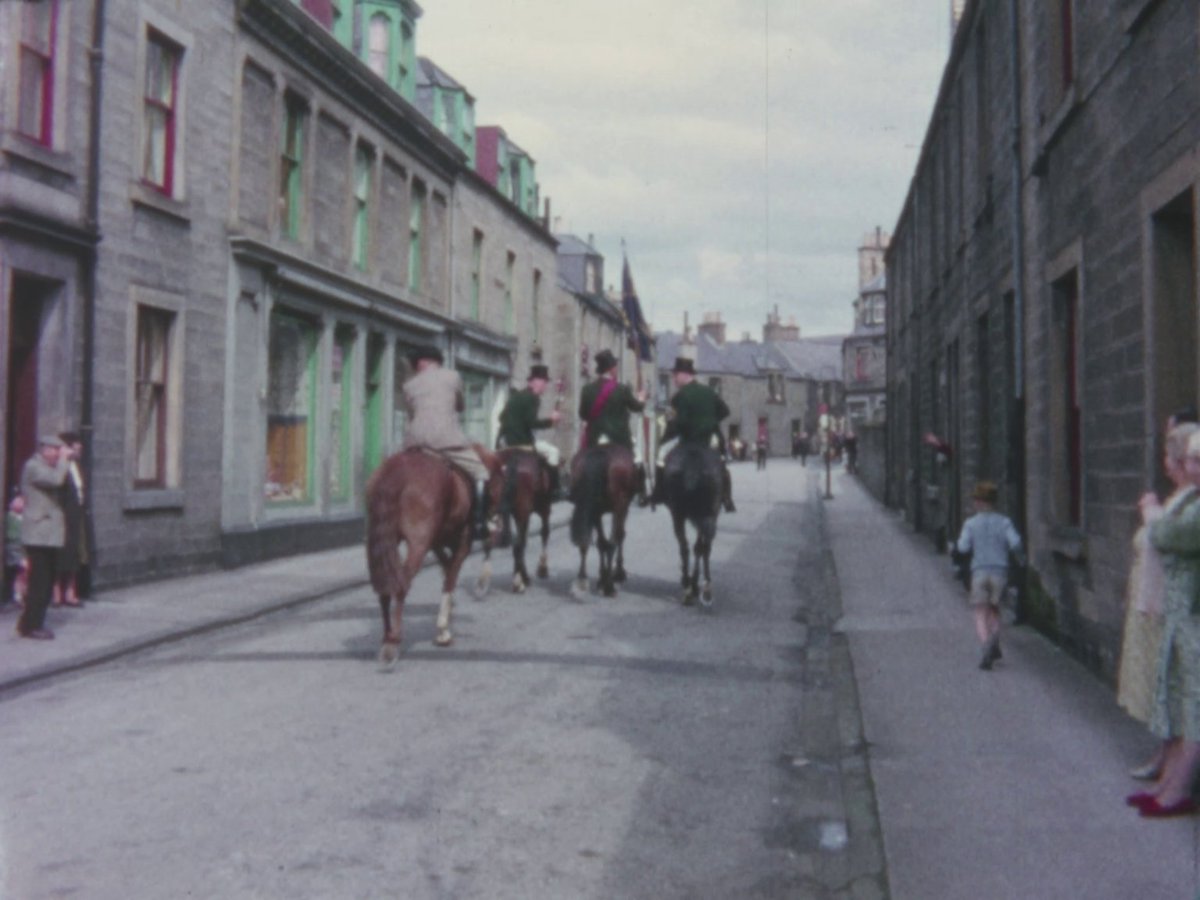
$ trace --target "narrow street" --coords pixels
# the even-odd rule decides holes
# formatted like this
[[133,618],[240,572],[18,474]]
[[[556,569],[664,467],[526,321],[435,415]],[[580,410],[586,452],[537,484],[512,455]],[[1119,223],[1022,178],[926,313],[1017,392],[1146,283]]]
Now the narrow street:
[[405,653],[391,672],[378,667],[379,615],[373,595],[361,588],[30,686],[0,698],[5,726],[0,735],[0,896],[23,900],[54,897],[620,898],[886,897],[883,860],[845,639],[829,633],[839,612],[831,558],[823,542],[817,470],[775,460],[763,471],[734,466],[738,513],[722,517],[714,555],[715,611],[680,606],[677,553],[666,512],[634,511],[625,553],[630,578],[617,598],[571,599],[568,589],[577,559],[561,528],[551,537],[551,577],[519,597],[508,592],[508,553],[499,555],[492,594],[480,602],[471,593],[479,557],[469,560],[457,598],[455,646],[442,651],[431,644],[439,581],[427,568],[409,596]]

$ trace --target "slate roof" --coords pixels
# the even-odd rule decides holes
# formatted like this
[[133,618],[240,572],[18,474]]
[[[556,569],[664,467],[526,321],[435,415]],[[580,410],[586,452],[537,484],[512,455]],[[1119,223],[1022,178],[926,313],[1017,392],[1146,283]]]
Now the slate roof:
[[[783,372],[787,378],[840,381],[842,377],[842,345],[845,335],[804,338],[793,341],[729,341],[720,346],[710,335],[698,333],[695,337],[696,369],[698,373],[713,375],[736,375],[744,377],[763,377],[772,372]],[[682,335],[674,332],[661,332],[656,335],[657,343],[656,365],[661,369],[671,369],[683,343]]]

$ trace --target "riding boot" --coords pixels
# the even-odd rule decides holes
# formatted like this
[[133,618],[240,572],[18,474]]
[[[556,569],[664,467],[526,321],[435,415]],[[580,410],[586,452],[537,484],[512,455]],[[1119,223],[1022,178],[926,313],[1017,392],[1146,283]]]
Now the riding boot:
[[558,466],[548,466],[549,476],[550,497],[552,502],[566,499],[561,482],[561,474]]
[[665,487],[665,466],[658,463],[655,467],[655,475],[653,489],[650,498],[650,503],[652,510],[657,504],[666,504]]
[[736,508],[734,504],[732,496],[731,477],[728,467],[722,466],[722,503],[724,510],[728,513],[736,512]]
[[483,540],[489,536],[488,521],[488,505],[487,480],[479,480],[474,483],[473,514],[473,538]]

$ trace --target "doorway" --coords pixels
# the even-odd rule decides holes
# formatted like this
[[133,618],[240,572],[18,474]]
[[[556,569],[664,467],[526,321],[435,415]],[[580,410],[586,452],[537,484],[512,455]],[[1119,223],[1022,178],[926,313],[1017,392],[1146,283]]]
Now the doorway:
[[48,286],[40,281],[17,275],[13,280],[9,309],[7,387],[6,401],[8,413],[5,431],[5,458],[4,489],[5,503],[19,485],[21,472],[25,462],[33,455],[37,447],[39,346]]

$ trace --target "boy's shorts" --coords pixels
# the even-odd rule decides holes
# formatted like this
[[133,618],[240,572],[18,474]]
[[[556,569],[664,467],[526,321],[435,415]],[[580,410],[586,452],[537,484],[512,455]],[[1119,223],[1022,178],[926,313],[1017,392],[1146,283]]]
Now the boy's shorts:
[[971,574],[971,586],[969,594],[969,603],[973,606],[991,605],[999,608],[1007,583],[1007,572],[989,569],[976,571]]

